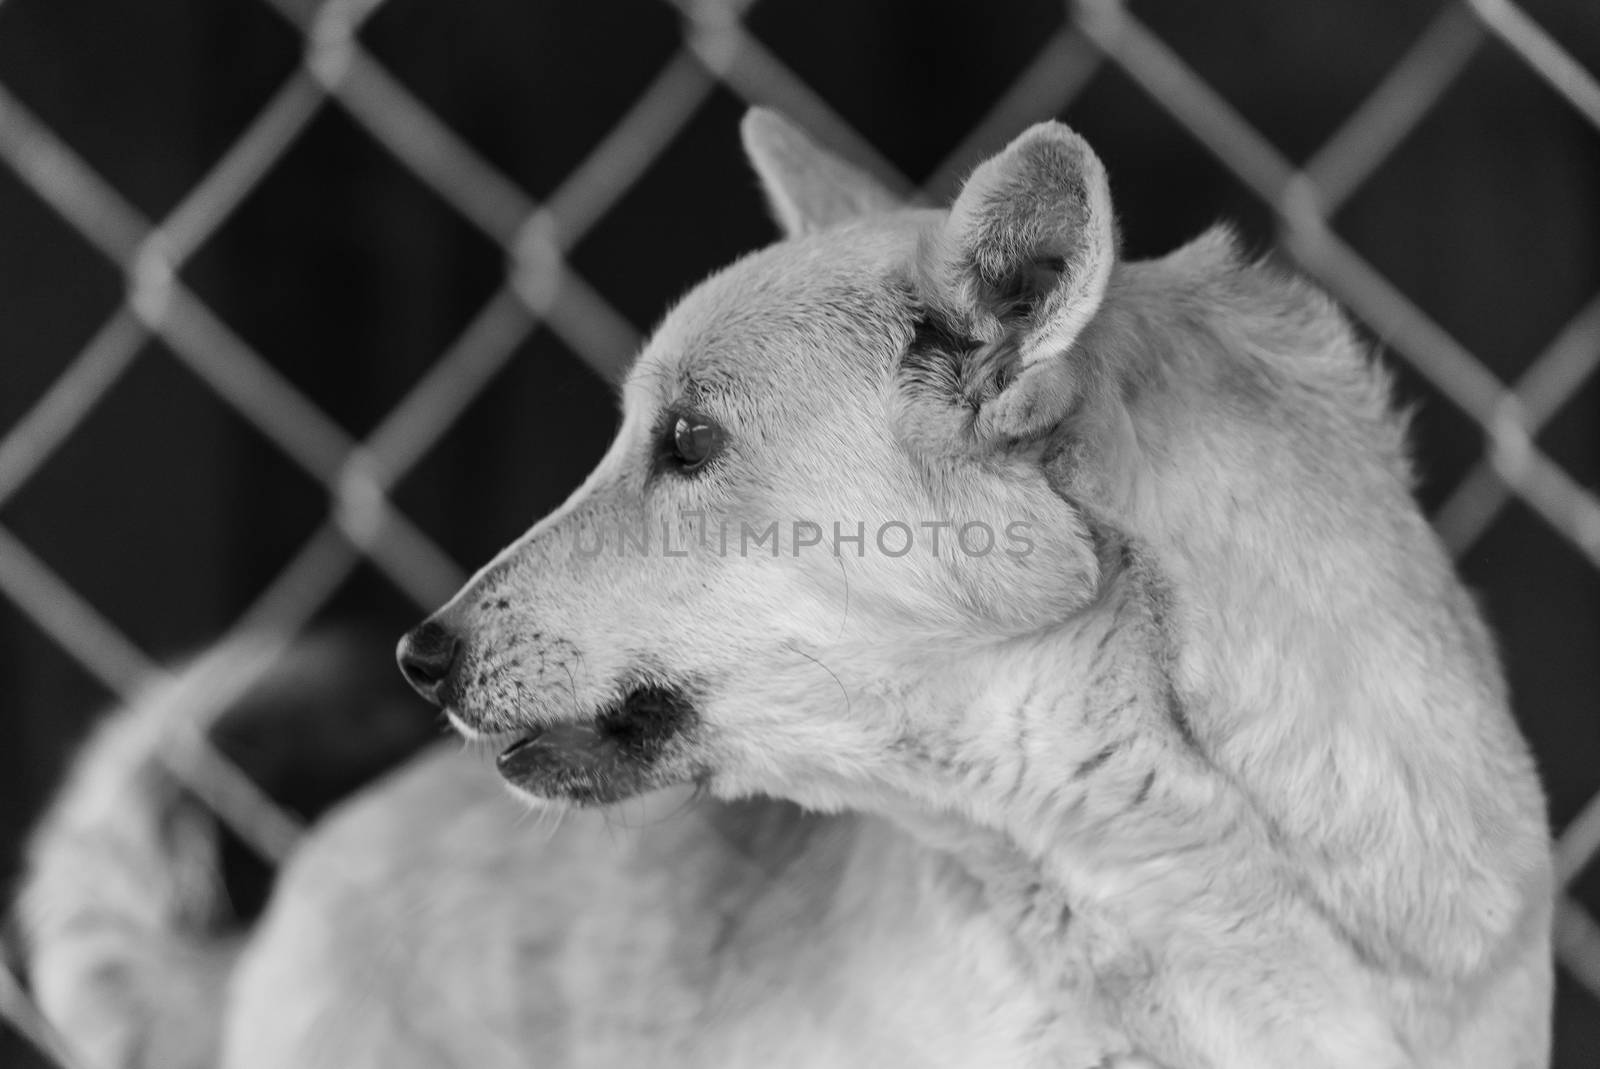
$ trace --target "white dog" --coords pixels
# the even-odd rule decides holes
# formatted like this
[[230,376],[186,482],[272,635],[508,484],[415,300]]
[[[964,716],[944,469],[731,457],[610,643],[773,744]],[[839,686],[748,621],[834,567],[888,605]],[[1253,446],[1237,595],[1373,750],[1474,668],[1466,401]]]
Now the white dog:
[[234,949],[175,911],[170,848],[148,829],[179,808],[153,770],[159,732],[110,734],[92,749],[38,841],[25,909],[42,1003],[98,1066],[1089,1066],[1139,1060],[1181,1069],[1538,1069],[1549,1058],[1550,854],[1541,794],[1480,618],[1411,497],[1403,437],[1384,378],[1323,294],[1242,257],[1218,230],[1155,262],[1121,262],[1106,177],[1090,147],[1060,124],[1036,125],[972,175],[950,210],[911,210],[769,112],[747,117],[744,140],[788,237],[711,277],[673,309],[626,379],[618,439],[584,486],[401,643],[402,668],[466,736],[495,744],[500,774],[519,795],[587,807],[637,798],[631,810],[579,808],[552,834],[518,823],[487,772],[459,754],[427,757],[322,823],[283,875],[267,918]]

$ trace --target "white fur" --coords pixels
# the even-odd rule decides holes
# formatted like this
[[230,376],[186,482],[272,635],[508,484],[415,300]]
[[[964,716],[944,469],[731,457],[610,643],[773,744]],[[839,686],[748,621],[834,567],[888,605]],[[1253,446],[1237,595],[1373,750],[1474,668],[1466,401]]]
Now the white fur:
[[[768,114],[747,121],[746,140],[790,239],[720,271],[674,308],[627,380],[618,441],[573,498],[493,560],[434,618],[463,639],[452,720],[483,736],[586,720],[639,683],[676,683],[694,695],[698,716],[648,767],[662,787],[699,780],[721,803],[658,796],[644,829],[574,812],[547,841],[516,826],[488,771],[440,757],[375,790],[323,830],[292,866],[233,980],[223,1065],[1065,1065],[1162,1063],[1175,1069],[1535,1069],[1549,1058],[1549,845],[1534,768],[1510,716],[1486,630],[1410,496],[1403,438],[1383,381],[1332,304],[1304,284],[1242,261],[1221,232],[1147,264],[1118,262],[1104,171],[1084,142],[1058,125],[1037,126],[976,172],[951,212],[887,211],[881,189]],[[808,553],[786,532],[775,555],[573,553],[574,544],[630,524],[694,541],[693,511],[747,520],[1027,522],[1033,553]],[[685,410],[721,425],[724,451],[695,478],[651,470],[664,415]],[[787,799],[833,816],[809,818],[752,794]]]

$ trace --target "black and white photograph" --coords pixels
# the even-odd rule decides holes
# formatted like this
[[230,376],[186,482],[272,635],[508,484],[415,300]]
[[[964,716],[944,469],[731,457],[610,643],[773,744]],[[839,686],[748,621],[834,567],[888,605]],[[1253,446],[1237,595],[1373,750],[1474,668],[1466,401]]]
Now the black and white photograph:
[[1581,0],[0,0],[0,1069],[1595,1069],[1600,1063],[1600,5]]

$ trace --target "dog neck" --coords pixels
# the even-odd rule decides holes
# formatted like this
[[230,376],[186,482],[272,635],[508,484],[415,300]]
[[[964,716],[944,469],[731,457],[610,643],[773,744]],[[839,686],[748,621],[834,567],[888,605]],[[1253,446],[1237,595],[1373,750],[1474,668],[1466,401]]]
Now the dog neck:
[[949,660],[889,712],[891,720],[920,725],[892,743],[901,760],[898,782],[877,808],[929,845],[947,853],[998,898],[1031,915],[1029,904],[1039,893],[1058,894],[1063,905],[1134,895],[1189,845],[1215,841],[1239,815],[1194,745],[1168,680],[1169,651],[1163,629],[1161,588],[1131,554],[1122,554],[1093,606],[1055,627]]

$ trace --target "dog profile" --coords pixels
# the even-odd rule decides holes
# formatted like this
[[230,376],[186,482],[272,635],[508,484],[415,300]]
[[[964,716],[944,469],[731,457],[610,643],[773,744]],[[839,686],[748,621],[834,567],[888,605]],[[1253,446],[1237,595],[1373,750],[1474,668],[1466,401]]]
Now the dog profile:
[[[189,1018],[209,1022],[184,1064],[251,1069],[296,1066],[1162,1065],[1175,1069],[1543,1067],[1549,1048],[1551,874],[1542,796],[1482,620],[1412,498],[1404,435],[1385,379],[1334,304],[1307,284],[1245,257],[1220,228],[1155,261],[1121,260],[1106,172],[1086,142],[1059,123],[1035,125],[972,174],[948,210],[909,207],[770,112],[747,115],[743,139],[786,237],[715,274],[672,309],[622,384],[623,425],[585,484],[400,642],[401,669],[465,737],[495,748],[497,776],[463,753],[433,752],[364,791],[316,828],[281,876],[263,920],[234,944],[200,938],[173,895],[123,898],[46,878],[64,840],[46,823],[22,906],[43,1008],[98,1066],[151,1066],[168,1013],[104,995],[159,957]],[[112,751],[91,746],[59,806],[70,807]],[[526,807],[563,815],[553,832],[521,818]],[[149,761],[156,738],[114,760]],[[133,844],[154,865],[162,845]]]

